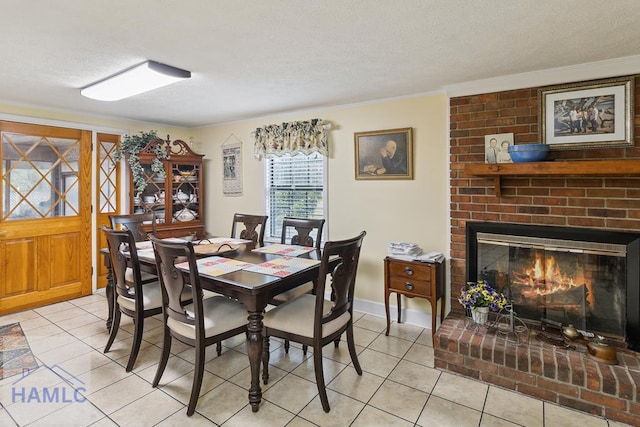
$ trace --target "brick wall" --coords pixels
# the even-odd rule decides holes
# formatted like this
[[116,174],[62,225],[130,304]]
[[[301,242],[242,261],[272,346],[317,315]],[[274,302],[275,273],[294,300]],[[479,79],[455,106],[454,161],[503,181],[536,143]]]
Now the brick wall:
[[[485,134],[514,133],[514,144],[539,142],[537,87],[489,94],[450,98],[451,222],[451,306],[454,311],[463,311],[457,300],[460,288],[466,283],[465,264],[465,226],[467,221],[485,221],[609,229],[628,231],[640,231],[640,170],[637,176],[620,176],[604,177],[518,176],[502,178],[502,197],[495,197],[493,179],[468,176],[463,173],[464,163],[484,163]],[[632,158],[640,158],[640,76],[635,77],[635,91],[634,131],[636,146],[627,148],[606,148],[551,151],[549,160],[586,160]]]

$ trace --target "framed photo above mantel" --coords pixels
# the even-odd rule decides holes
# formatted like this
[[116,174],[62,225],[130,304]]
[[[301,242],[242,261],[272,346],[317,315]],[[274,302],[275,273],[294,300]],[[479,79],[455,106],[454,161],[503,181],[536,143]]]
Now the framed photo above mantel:
[[413,180],[413,171],[412,128],[401,128],[399,129],[381,130],[355,133],[355,180]]
[[633,146],[633,86],[633,77],[623,77],[589,82],[568,84],[538,89],[540,137],[541,143],[550,145],[550,149],[576,149]]

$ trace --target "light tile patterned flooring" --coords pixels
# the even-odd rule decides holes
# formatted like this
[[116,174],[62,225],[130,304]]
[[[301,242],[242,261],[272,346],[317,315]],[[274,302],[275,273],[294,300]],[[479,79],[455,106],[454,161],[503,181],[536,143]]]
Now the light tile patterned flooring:
[[5,426],[188,426],[192,425],[247,426],[485,426],[544,426],[619,427],[624,425],[540,401],[524,395],[434,369],[430,330],[410,325],[393,323],[389,337],[384,336],[385,320],[379,317],[357,313],[355,323],[355,336],[363,376],[358,376],[352,366],[345,342],[336,349],[331,345],[324,348],[324,366],[331,412],[323,413],[316,389],[312,359],[294,344],[287,355],[279,341],[271,340],[270,383],[263,387],[263,399],[259,412],[253,413],[248,403],[249,365],[243,336],[225,341],[222,355],[216,358],[214,345],[209,348],[201,395],[194,416],[186,417],[186,409],[193,376],[193,349],[174,340],[171,357],[159,388],[150,387],[161,351],[162,331],[160,318],[146,319],[143,345],[133,371],[127,374],[124,369],[131,346],[132,321],[125,320],[111,351],[105,355],[102,351],[107,339],[105,324],[107,306],[103,292],[94,295],[23,312],[0,317],[0,325],[20,322],[41,368],[24,377],[19,375],[0,380],[0,425]]

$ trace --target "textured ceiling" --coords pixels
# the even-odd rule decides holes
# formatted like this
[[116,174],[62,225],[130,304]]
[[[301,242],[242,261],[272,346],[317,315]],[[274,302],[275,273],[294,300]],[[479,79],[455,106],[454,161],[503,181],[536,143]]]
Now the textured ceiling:
[[[314,1],[292,0],[91,0],[1,0],[2,20],[0,27],[0,101],[187,127],[207,125],[308,109],[316,109],[431,92],[465,82],[630,56],[640,54],[640,0],[518,0],[330,0]],[[192,79],[118,102],[101,102],[81,97],[79,88],[149,59],[192,71]]]

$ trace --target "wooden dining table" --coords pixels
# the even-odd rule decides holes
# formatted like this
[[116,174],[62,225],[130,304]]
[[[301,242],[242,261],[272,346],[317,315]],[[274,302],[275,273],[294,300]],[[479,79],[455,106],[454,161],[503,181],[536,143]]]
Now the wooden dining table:
[[[251,374],[251,383],[248,396],[253,413],[258,411],[262,396],[260,381],[261,356],[263,349],[263,315],[268,303],[273,296],[317,279],[319,272],[320,262],[303,270],[294,272],[283,277],[241,270],[235,271],[217,276],[211,276],[199,272],[200,279],[202,288],[211,291],[236,299],[243,303],[248,313],[248,332],[247,343]],[[260,246],[252,242],[239,245],[237,250],[220,254],[225,257],[252,264],[260,264],[282,258],[282,255],[252,251]],[[155,259],[143,256],[139,255],[141,271],[155,273]],[[301,258],[321,261],[321,250],[314,249],[297,257]],[[183,271],[184,276],[188,279],[188,271]],[[212,256],[209,254],[200,254],[200,256]],[[112,303],[110,301],[110,310],[113,310]],[[107,297],[114,292],[108,292]]]

